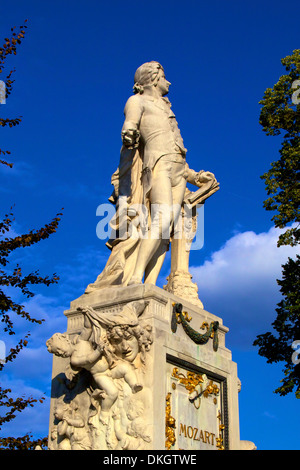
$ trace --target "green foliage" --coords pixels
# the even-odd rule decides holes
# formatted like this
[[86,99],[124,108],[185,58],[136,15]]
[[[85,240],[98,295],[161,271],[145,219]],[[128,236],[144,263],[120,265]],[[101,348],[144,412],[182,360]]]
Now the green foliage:
[[[295,50],[292,55],[288,56],[281,61],[288,74],[282,75],[273,88],[266,89],[263,100],[259,101],[262,106],[260,117],[260,123],[267,135],[276,136],[281,135],[282,141],[279,160],[272,163],[270,170],[260,177],[265,181],[268,198],[263,202],[266,210],[276,212],[271,219],[276,227],[286,230],[280,235],[277,243],[278,247],[285,245],[296,246],[300,243],[299,215],[300,189],[299,173],[300,167],[300,94],[297,90],[300,86],[300,50]],[[300,365],[293,362],[292,357],[292,342],[300,339],[300,259],[298,255],[295,260],[289,258],[287,263],[283,267],[283,277],[278,282],[283,298],[276,308],[277,318],[272,324],[276,336],[270,332],[259,335],[253,344],[259,347],[259,354],[267,358],[268,363],[285,362],[284,377],[281,381],[282,385],[274,391],[282,396],[295,390],[296,397],[300,399]]]
[[[19,264],[12,267],[10,257],[18,249],[23,249],[46,239],[56,231],[62,214],[58,213],[51,222],[36,230],[31,230],[24,234],[15,236],[11,236],[14,218],[12,212],[4,215],[0,223],[0,318],[4,334],[15,335],[14,325],[12,317],[21,318],[30,323],[41,324],[43,320],[34,318],[21,304],[11,298],[7,292],[14,291],[26,298],[35,296],[29,286],[36,285],[49,285],[57,282],[59,278],[56,274],[50,276],[41,276],[38,270],[25,274]],[[35,403],[44,401],[44,397],[36,398],[23,396],[15,398],[20,391],[13,392],[10,388],[5,389],[0,386],[0,407],[1,411],[0,422],[0,428],[15,418],[17,414],[21,412],[28,407],[32,407]],[[0,438],[0,449],[30,450],[38,446],[44,448],[48,442],[46,438],[35,440],[28,433],[21,437],[12,437]],[[18,33],[12,28],[11,38],[6,38],[3,46],[0,50],[0,79],[4,69],[5,61],[10,54],[16,55],[17,48],[24,36],[26,26],[21,26]],[[23,348],[27,346],[30,334],[28,331],[8,353],[4,363],[0,363],[0,373],[7,363],[13,361]],[[13,127],[21,122],[21,118],[0,118],[0,126],[6,126]],[[11,77],[14,70],[11,70],[6,77],[6,97],[11,93],[13,81]],[[0,163],[12,168],[13,164],[1,159]],[[9,151],[0,149],[0,156],[10,155]]]
[[[27,20],[25,20],[24,25],[20,26],[18,32],[16,31],[16,27],[11,28],[11,38],[5,38],[4,43],[0,49],[0,79],[5,82],[6,99],[11,93],[14,81],[12,78],[12,74],[14,73],[15,69],[10,70],[6,77],[2,76],[5,71],[5,62],[9,55],[17,55],[17,45],[21,44],[22,39],[24,38],[27,26]],[[0,118],[0,126],[4,127],[6,126],[13,127],[20,124],[21,120],[21,116],[17,118]],[[0,163],[11,167],[14,165],[12,163],[5,160],[0,159]],[[9,151],[0,149],[0,156],[3,155],[10,154]]]
[[287,263],[283,267],[283,279],[278,281],[283,298],[279,303],[276,309],[277,316],[272,325],[276,333],[276,337],[271,331],[258,336],[253,345],[259,346],[259,354],[267,358],[268,363],[285,362],[284,373],[284,377],[281,381],[283,384],[274,391],[281,395],[285,395],[296,389],[296,397],[300,399],[300,364],[294,364],[292,358],[293,349],[292,348],[292,343],[300,339],[300,256],[297,255],[296,260],[289,258]]
[[293,99],[295,92],[293,86],[300,78],[300,50],[295,50],[292,55],[282,59],[282,63],[285,67],[288,74],[282,76],[272,89],[268,88],[265,92],[264,97],[260,102],[262,106],[260,117],[260,123],[267,135],[275,136],[283,133],[283,140],[279,160],[272,163],[269,171],[260,177],[265,180],[267,194],[270,196],[264,203],[265,210],[277,212],[270,220],[274,221],[275,227],[284,228],[291,222],[296,222],[297,225],[289,229],[279,237],[278,246],[287,245],[296,246],[300,240],[300,232],[299,228],[300,216],[299,208],[300,192],[300,99]]

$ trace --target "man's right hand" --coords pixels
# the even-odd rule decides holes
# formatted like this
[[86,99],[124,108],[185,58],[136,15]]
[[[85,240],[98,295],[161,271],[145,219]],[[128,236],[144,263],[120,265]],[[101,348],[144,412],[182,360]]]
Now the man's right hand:
[[133,149],[138,147],[139,143],[140,134],[138,130],[134,129],[129,129],[122,131],[122,139],[124,146],[125,146],[130,149]]

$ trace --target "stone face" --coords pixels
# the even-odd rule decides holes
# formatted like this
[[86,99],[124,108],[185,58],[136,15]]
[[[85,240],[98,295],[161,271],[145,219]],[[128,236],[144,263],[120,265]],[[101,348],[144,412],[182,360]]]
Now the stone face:
[[[228,330],[216,316],[155,286],[140,285],[136,286],[110,288],[80,297],[72,302],[69,310],[64,313],[68,319],[68,328],[59,350],[55,349],[55,338],[48,342],[48,347],[54,356],[49,438],[49,448],[54,449],[126,449],[130,450],[194,449],[239,448],[238,398],[238,383],[236,365],[231,359],[231,352],[225,347],[225,335]],[[174,306],[181,302],[186,321],[197,334],[204,335],[211,322],[218,322],[218,349],[214,350],[212,337],[203,344],[197,344],[187,334],[178,318],[176,333],[172,332],[171,324],[174,319]],[[192,390],[187,388],[186,378],[194,375],[204,380],[197,383],[192,382]],[[169,410],[168,423],[177,427],[166,426],[168,395],[169,399]],[[208,393],[212,386],[217,393]],[[65,338],[70,344],[64,345]],[[92,335],[87,338],[90,329]]]

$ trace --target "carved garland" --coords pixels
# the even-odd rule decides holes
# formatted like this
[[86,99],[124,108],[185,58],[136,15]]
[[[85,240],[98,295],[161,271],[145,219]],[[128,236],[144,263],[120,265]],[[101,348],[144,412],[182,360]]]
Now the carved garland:
[[171,322],[171,329],[173,333],[176,333],[178,324],[182,324],[183,329],[192,341],[199,345],[206,344],[211,337],[213,340],[213,347],[214,351],[218,351],[218,334],[219,322],[217,321],[211,322],[209,326],[205,321],[200,328],[204,329],[205,326],[207,329],[206,333],[202,334],[193,329],[189,324],[191,320],[187,313],[182,311],[183,306],[179,303],[173,303],[173,312]]

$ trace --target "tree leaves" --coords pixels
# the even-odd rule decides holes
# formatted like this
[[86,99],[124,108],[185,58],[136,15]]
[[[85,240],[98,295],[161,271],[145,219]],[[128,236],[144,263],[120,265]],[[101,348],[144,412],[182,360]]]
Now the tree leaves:
[[26,19],[23,25],[19,27],[19,32],[16,31],[16,27],[11,28],[11,37],[7,37],[4,39],[4,43],[0,49],[0,72],[1,74],[3,70],[5,65],[5,61],[8,55],[16,55],[17,53],[17,45],[21,44],[21,40],[24,38],[25,34],[25,29],[27,28],[27,24],[25,24],[29,21]]
[[299,399],[300,386],[300,364],[294,364],[292,354],[293,351],[291,347],[292,343],[300,339],[300,257],[298,254],[296,259],[289,258],[287,263],[283,267],[283,279],[278,281],[283,298],[276,308],[277,316],[272,325],[276,334],[269,332],[258,336],[254,343],[255,346],[259,346],[259,354],[267,358],[267,363],[285,362],[284,373],[284,377],[281,381],[282,385],[274,391],[281,395],[285,395],[296,389],[296,394]]
[[48,238],[51,234],[55,233],[62,213],[58,213],[56,217],[48,224],[37,230],[33,230],[26,234],[13,237],[7,237],[3,238],[4,234],[8,232],[14,219],[12,212],[5,215],[3,219],[0,223],[0,264],[6,269],[0,269],[0,314],[1,322],[5,323],[4,331],[8,332],[10,335],[14,334],[13,324],[8,312],[14,312],[19,316],[27,320],[32,323],[41,323],[41,321],[34,318],[26,311],[22,305],[13,301],[8,294],[4,293],[3,286],[12,287],[20,290],[24,296],[28,298],[33,297],[34,293],[28,288],[31,285],[42,284],[48,286],[58,282],[59,278],[55,272],[52,276],[41,276],[38,270],[25,275],[23,275],[21,267],[17,264],[10,272],[7,270],[10,263],[8,258],[11,253],[18,248],[22,248],[30,246],[43,240]]
[[[275,212],[271,219],[278,228],[286,228],[285,232],[280,235],[277,244],[279,248],[284,245],[297,246],[300,242],[300,218],[299,214],[300,198],[300,104],[293,99],[295,87],[299,82],[300,74],[300,50],[296,50],[281,61],[288,74],[282,75],[272,89],[268,88],[264,94],[264,98],[260,102],[262,106],[260,117],[260,123],[267,135],[282,137],[282,145],[280,151],[280,158],[271,164],[271,169],[260,177],[265,181],[268,197],[264,202],[265,210]],[[284,377],[281,381],[282,385],[274,391],[284,396],[296,389],[295,396],[300,399],[300,364],[295,364],[292,359],[292,342],[300,340],[300,258],[298,254],[295,260],[289,258],[287,262],[283,267],[283,278],[277,281],[283,297],[276,308],[277,318],[272,324],[275,333],[268,332],[259,335],[254,342],[254,346],[259,346],[259,354],[267,358],[268,363],[284,362],[285,366],[283,370]]]
[[[27,298],[33,297],[34,293],[30,287],[34,285],[50,285],[58,282],[59,277],[55,273],[51,276],[42,276],[37,269],[29,273],[25,273],[19,263],[11,267],[11,256],[16,250],[26,248],[46,239],[56,232],[62,213],[58,213],[51,221],[40,228],[28,231],[20,235],[12,236],[12,225],[15,220],[11,209],[0,221],[0,317],[4,333],[11,335],[16,335],[12,317],[22,318],[32,324],[40,324],[44,321],[32,316],[19,301],[14,300],[7,292],[15,292]],[[7,407],[6,413],[0,417],[0,427],[14,419],[16,415],[28,407],[32,407],[38,402],[43,403],[44,397],[37,398],[23,396],[15,398],[19,391],[14,394],[11,389],[4,389],[0,387],[0,403],[1,411]],[[15,27],[11,29],[11,37],[6,37],[3,45],[0,49],[0,79],[4,69],[5,61],[9,55],[16,55],[17,47],[24,37],[27,26],[23,24],[17,32]],[[29,433],[21,437],[14,437],[0,438],[0,449],[32,450],[37,446],[44,447],[48,444],[46,439],[33,440]],[[6,363],[14,361],[22,349],[28,345],[29,331],[10,350],[4,362],[0,362],[0,372],[4,368]],[[15,118],[0,118],[0,126],[7,126],[11,128],[20,124],[22,116]],[[6,97],[11,93],[13,81],[11,77],[15,69],[11,69],[6,78]],[[0,163],[10,168],[14,165],[6,160],[6,155],[10,155],[9,150],[0,150]]]
[[300,50],[294,50],[292,55],[288,56],[281,61],[285,68],[289,73],[281,76],[276,84],[271,88],[269,88],[265,91],[264,96],[260,103],[262,107],[259,121],[267,135],[278,135],[285,131],[284,138],[292,138],[299,134],[300,118],[300,110],[299,106],[293,103],[292,97],[294,92],[293,83],[299,79],[300,63]]
[[[265,180],[267,193],[270,197],[264,201],[264,207],[269,211],[275,211],[276,213],[271,219],[274,223],[276,227],[285,228],[290,222],[300,222],[300,211],[299,207],[300,195],[300,135],[290,139],[284,140],[280,152],[281,158],[271,164],[271,169],[260,177]],[[287,229],[286,234],[282,234],[279,239],[278,246],[283,245],[289,245],[294,246],[298,244],[300,240],[299,225],[291,229]]]
[[[25,36],[25,31],[27,27],[27,18],[22,26],[20,26],[18,32],[16,31],[16,27],[11,28],[11,37],[7,37],[4,39],[4,43],[0,48],[0,78],[5,84],[5,99],[11,94],[14,81],[12,79],[12,75],[15,71],[15,69],[11,69],[7,75],[7,76],[2,78],[2,75],[5,69],[5,63],[9,55],[17,55],[17,46],[21,44],[21,42]],[[15,118],[0,118],[0,126],[4,127],[8,126],[11,128],[20,124],[22,116]],[[9,167],[12,168],[13,164],[4,160],[0,159],[0,163]],[[11,152],[0,151],[0,155],[5,153],[9,154]]]
[[26,434],[25,436],[14,438],[15,437],[0,438],[0,448],[7,450],[36,450],[38,447],[40,450],[47,449],[48,438],[33,440],[33,436],[30,434]]
[[4,127],[8,125],[10,128],[20,124],[22,115],[19,118],[9,119],[8,118],[4,119],[0,118],[0,126]]
[[262,106],[260,117],[260,123],[267,135],[278,135],[284,132],[282,146],[280,150],[280,159],[272,163],[270,170],[260,177],[265,181],[267,194],[270,196],[264,203],[264,207],[269,211],[275,211],[276,213],[271,220],[274,221],[275,227],[285,228],[288,223],[295,222],[299,225],[296,228],[290,229],[284,234],[280,236],[278,246],[283,245],[290,245],[294,246],[298,244],[300,240],[300,232],[299,228],[300,218],[300,117],[300,103],[294,104],[292,98],[295,89],[293,85],[300,77],[300,50],[295,50],[292,54],[281,61],[289,73],[280,77],[279,81],[274,85],[273,89],[268,88],[265,93],[263,98],[260,102]]

